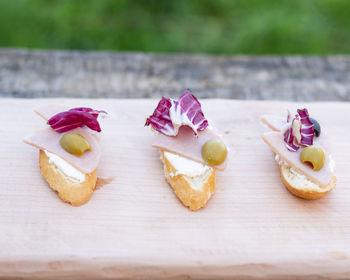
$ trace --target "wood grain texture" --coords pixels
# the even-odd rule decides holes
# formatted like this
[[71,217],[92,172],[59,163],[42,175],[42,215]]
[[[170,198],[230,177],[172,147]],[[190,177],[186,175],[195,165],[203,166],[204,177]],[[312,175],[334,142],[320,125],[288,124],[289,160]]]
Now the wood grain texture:
[[[203,210],[193,213],[182,205],[166,182],[158,152],[151,148],[152,133],[144,125],[145,117],[153,111],[158,100],[90,100],[80,99],[44,100],[0,99],[1,138],[0,153],[0,279],[254,279],[350,279],[350,186],[349,105],[345,103],[315,103],[307,104],[218,100],[203,100],[205,114],[224,134],[226,143],[231,149],[228,168],[223,172],[217,172],[217,186],[215,194]],[[42,119],[32,112],[32,108],[48,102],[59,102],[74,106],[90,106],[108,111],[110,116],[102,122],[102,158],[97,174],[104,178],[116,177],[112,182],[95,191],[90,201],[81,207],[73,207],[62,202],[47,185],[39,172],[38,151],[22,142],[23,136],[45,125]],[[261,139],[260,134],[267,129],[258,122],[258,115],[266,113],[285,114],[285,108],[293,109],[297,106],[306,106],[332,138],[334,146],[333,158],[336,162],[337,186],[331,193],[316,201],[307,201],[295,197],[288,192],[283,185],[272,153]]]
[[219,98],[273,100],[306,101],[350,101],[350,56],[268,56],[264,57],[244,56],[221,56],[170,54],[158,54],[102,52],[56,51],[42,51],[6,49],[0,49],[0,97],[66,97],[89,98],[154,98],[166,95],[176,97],[188,87],[200,98]]

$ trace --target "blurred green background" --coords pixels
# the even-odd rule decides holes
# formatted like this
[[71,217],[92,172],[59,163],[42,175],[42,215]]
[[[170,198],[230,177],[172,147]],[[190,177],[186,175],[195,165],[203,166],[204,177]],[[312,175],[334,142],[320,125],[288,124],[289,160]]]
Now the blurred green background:
[[178,52],[228,54],[327,54],[350,53],[350,0],[344,0],[177,0],[129,0],[0,0],[0,47],[19,47],[55,49],[106,50],[159,52]]

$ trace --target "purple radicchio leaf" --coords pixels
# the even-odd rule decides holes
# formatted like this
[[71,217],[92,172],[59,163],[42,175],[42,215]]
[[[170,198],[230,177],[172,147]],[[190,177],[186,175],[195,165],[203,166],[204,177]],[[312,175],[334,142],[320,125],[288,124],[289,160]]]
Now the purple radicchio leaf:
[[314,131],[313,128],[313,123],[310,121],[308,111],[307,109],[297,109],[297,113],[293,119],[288,115],[287,122],[290,123],[290,127],[284,134],[284,139],[286,146],[289,150],[294,152],[298,150],[302,146],[309,146],[313,144]]
[[77,107],[79,108],[74,108],[67,111],[61,112],[55,115],[49,119],[47,123],[57,132],[61,133],[66,132],[78,127],[83,127],[84,125],[95,131],[100,132],[101,130],[100,126],[97,119],[100,113],[107,113],[104,111],[100,111],[94,110],[90,108],[84,107]]
[[200,105],[199,101],[191,93],[187,89],[177,101],[172,99],[163,97],[157,106],[153,114],[146,121],[145,125],[147,126],[151,125],[153,129],[165,135],[170,136],[176,136],[178,133],[180,127],[184,125],[189,126],[193,131],[195,135],[198,135],[198,131],[202,131],[208,126],[208,122],[205,118]]
[[309,118],[308,110],[306,109],[299,109],[297,110],[300,117],[301,127],[300,131],[301,137],[300,144],[305,146],[309,146],[313,144],[313,138],[315,134],[314,131],[313,126],[314,126],[310,119]]

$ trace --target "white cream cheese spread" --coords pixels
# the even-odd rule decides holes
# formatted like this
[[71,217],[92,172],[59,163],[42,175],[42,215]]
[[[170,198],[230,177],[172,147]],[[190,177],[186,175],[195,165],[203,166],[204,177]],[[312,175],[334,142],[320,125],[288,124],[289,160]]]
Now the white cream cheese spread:
[[311,181],[302,174],[301,174],[291,167],[283,160],[281,159],[279,155],[276,154],[275,159],[275,160],[279,165],[283,164],[285,167],[289,168],[290,174],[288,177],[289,180],[293,180],[294,184],[292,185],[295,187],[300,187],[301,189],[305,189],[305,188],[317,190],[319,189],[319,186],[318,185]]
[[329,167],[332,173],[334,173],[335,167],[335,161],[333,159],[331,155],[328,156],[329,162]]
[[[279,155],[277,153],[275,156],[275,161],[280,165],[282,164],[289,168],[290,171],[293,175],[293,179],[300,183],[294,184],[297,185],[304,186],[305,188],[305,182],[307,182],[307,187],[310,189],[315,189],[317,190],[321,187],[310,180],[304,175],[298,172],[294,169],[288,165],[288,163],[281,159]],[[329,165],[331,172],[334,172],[335,163],[330,154],[329,156]]]
[[303,175],[298,172],[292,168],[288,169],[290,170],[291,174],[293,174],[293,181],[295,182],[295,186],[299,186],[303,189],[308,188],[306,189],[315,190],[319,190],[320,188],[321,187],[308,179]]
[[212,168],[208,166],[202,164],[177,155],[169,152],[164,152],[164,155],[171,165],[177,170],[176,173],[170,173],[169,175],[172,177],[182,174],[181,175],[187,176],[190,180],[193,188],[198,189],[202,187],[203,183],[208,177],[212,173]]
[[55,154],[49,152],[45,150],[44,152],[49,159],[49,163],[52,164],[68,177],[74,181],[83,182],[85,181],[85,174],[80,171],[64,160],[60,157]]
[[275,160],[280,166],[282,164],[287,165],[287,163],[281,159],[279,155],[277,153],[275,156]]
[[164,152],[164,154],[167,159],[176,170],[177,170],[176,175],[181,174],[191,177],[201,176],[202,175],[207,171],[213,169],[210,167],[202,164],[177,155],[172,153],[166,152]]

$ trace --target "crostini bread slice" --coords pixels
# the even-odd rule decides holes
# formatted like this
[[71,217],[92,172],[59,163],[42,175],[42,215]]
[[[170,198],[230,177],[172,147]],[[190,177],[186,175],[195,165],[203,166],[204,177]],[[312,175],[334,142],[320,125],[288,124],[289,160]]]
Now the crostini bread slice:
[[337,177],[333,176],[331,181],[328,185],[324,186],[320,186],[307,179],[307,177],[296,172],[289,166],[285,164],[281,163],[279,165],[281,177],[284,184],[289,191],[293,194],[299,197],[306,199],[317,199],[323,196],[329,192],[335,187],[336,183],[336,178]]
[[183,174],[178,174],[178,170],[173,166],[164,154],[164,152],[160,149],[160,157],[164,165],[164,171],[166,179],[173,189],[176,195],[181,201],[185,206],[189,207],[189,209],[193,211],[198,210],[206,205],[211,196],[215,193],[215,169],[211,168],[206,172],[200,176],[192,177],[187,176]]
[[49,162],[49,158],[48,157],[43,150],[40,150],[39,155],[39,164],[41,172],[43,176],[46,180],[51,188],[58,193],[59,197],[64,201],[74,206],[79,206],[87,202],[90,198],[95,188],[96,183],[97,179],[97,174],[96,170],[89,174],[85,174],[85,181],[82,182],[76,181],[67,176],[57,168],[54,164]]

